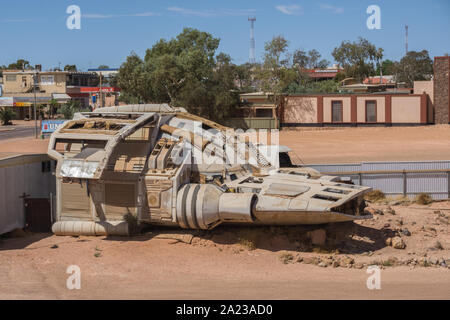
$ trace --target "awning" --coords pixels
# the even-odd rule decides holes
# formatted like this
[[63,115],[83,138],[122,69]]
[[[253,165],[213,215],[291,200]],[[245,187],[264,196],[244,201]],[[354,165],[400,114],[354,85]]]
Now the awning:
[[69,95],[68,95],[64,93],[54,93],[52,94],[53,98],[54,99],[58,101],[58,102],[62,102],[64,103],[72,99],[71,98]]
[[11,106],[15,105],[13,103],[13,97],[0,97],[0,106]]

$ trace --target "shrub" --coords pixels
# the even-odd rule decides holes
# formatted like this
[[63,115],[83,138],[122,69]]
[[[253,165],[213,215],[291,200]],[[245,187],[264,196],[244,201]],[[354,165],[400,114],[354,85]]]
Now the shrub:
[[293,261],[294,258],[292,254],[290,253],[282,253],[281,255],[280,253],[279,259],[283,264],[287,264],[292,261]]
[[429,195],[425,193],[421,193],[416,196],[415,201],[418,204],[425,205],[429,204],[433,202],[433,200],[430,195]]
[[255,229],[249,228],[251,229],[242,229],[238,231],[238,238],[239,242],[242,246],[248,250],[255,250],[257,247],[257,243],[259,239],[259,234],[260,230],[259,229]]
[[11,109],[7,108],[1,108],[0,111],[0,120],[1,120],[3,125],[10,125],[12,124],[11,120],[14,118],[15,114]]
[[365,199],[369,201],[374,202],[378,201],[383,200],[386,198],[384,193],[380,190],[376,189],[369,192],[365,195]]
[[240,238],[239,240],[241,245],[251,251],[256,249],[256,243],[251,239],[246,239]]
[[79,104],[77,101],[73,101],[71,100],[62,106],[59,111],[62,115],[63,113],[64,119],[65,119],[69,120],[73,118],[74,113],[78,112],[80,109]]

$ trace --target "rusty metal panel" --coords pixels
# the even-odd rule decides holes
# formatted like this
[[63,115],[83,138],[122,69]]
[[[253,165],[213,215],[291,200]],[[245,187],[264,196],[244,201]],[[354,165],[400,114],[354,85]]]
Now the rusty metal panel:
[[136,188],[135,184],[108,183],[105,186],[105,215],[108,220],[122,220],[124,215],[129,214],[135,214],[136,208]]
[[85,220],[92,220],[92,216],[90,212],[90,199],[87,185],[86,181],[79,183],[61,183],[61,217],[64,218],[73,219],[73,218]]

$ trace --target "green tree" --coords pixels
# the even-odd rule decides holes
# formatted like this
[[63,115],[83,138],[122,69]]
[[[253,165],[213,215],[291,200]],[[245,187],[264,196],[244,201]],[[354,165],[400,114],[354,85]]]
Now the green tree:
[[16,62],[9,64],[7,69],[20,70],[25,69],[23,70],[28,70],[33,69],[29,62],[29,61],[22,59],[18,59]]
[[80,111],[80,106],[78,101],[70,100],[60,108],[60,112],[64,117],[64,119],[68,119],[66,120],[72,119],[75,113]]
[[114,79],[118,87],[122,88],[120,100],[129,103],[160,102],[153,99],[149,74],[146,71],[144,61],[133,52],[127,57],[126,61],[120,67],[117,75]]
[[64,71],[77,71],[77,69],[76,65],[65,65],[64,67]]
[[413,82],[423,80],[429,80],[433,73],[433,62],[430,58],[427,50],[423,50],[419,52],[414,51],[410,51],[401,59],[396,68],[397,72],[396,80],[399,82],[405,82],[411,87],[413,86]]
[[49,102],[49,109],[50,117],[53,117],[54,114],[56,114],[58,109],[60,105],[56,99],[51,99]]
[[[383,75],[394,75],[396,72],[396,62],[392,61],[393,60],[385,59],[387,60],[383,60],[381,64],[381,70]],[[380,73],[380,65],[377,65],[377,67],[376,74],[379,75]]]
[[319,94],[330,93],[335,93],[339,92],[338,87],[338,83],[333,80],[326,80],[322,81],[309,81],[305,83],[292,82],[285,90],[284,93],[291,94],[316,94],[321,93]]
[[317,68],[318,66],[319,61],[321,57],[321,55],[317,50],[313,49],[309,51],[308,50],[309,64],[309,68]]
[[220,122],[224,118],[230,115],[239,102],[238,92],[235,89],[236,70],[235,65],[231,63],[231,59],[227,54],[219,53],[216,58],[216,63],[214,69],[210,74],[208,78],[203,81],[190,81],[182,88],[177,96],[177,101],[189,110],[207,118],[215,120]]
[[281,36],[275,36],[273,39],[265,44],[264,62],[256,68],[255,76],[259,82],[259,87],[263,90],[272,92],[276,94],[282,93],[283,91],[289,84],[297,79],[299,75],[296,69],[291,68],[291,57],[288,53],[288,41]]
[[353,42],[347,41],[343,41],[340,46],[335,48],[332,53],[334,58],[344,69],[347,76],[353,77],[361,82],[368,76],[374,74],[374,65],[378,63],[383,57],[383,48],[378,48],[367,40],[360,37],[357,41]]
[[210,77],[215,65],[214,56],[219,44],[219,39],[213,38],[211,34],[194,29],[187,28],[175,38],[168,41],[162,39],[151,48],[147,50],[145,58],[146,66],[151,73],[155,93],[160,100],[164,95],[169,98],[170,102],[175,105],[179,104],[177,97],[180,92],[187,87],[191,87],[195,85],[204,86]]
[[275,67],[285,66],[289,63],[288,57],[282,55],[286,55],[288,46],[288,41],[284,37],[280,36],[275,36],[270,42],[266,42],[265,45],[264,64],[270,67],[274,66]]
[[329,61],[325,59],[321,59],[321,60],[317,62],[317,64],[316,68],[324,69],[328,67],[330,63]]
[[214,38],[211,34],[186,27],[177,37],[169,40],[161,39],[147,51],[144,60],[133,54],[127,57],[127,61],[122,64],[115,80],[118,86],[122,88],[121,100],[127,102],[162,103],[167,102],[174,106],[184,107],[190,112],[217,120],[225,116],[230,108],[238,102],[237,96],[234,92],[235,88],[234,82],[237,77],[237,71],[229,56],[221,54],[214,56],[219,44],[219,39]]
[[98,69],[109,69],[109,66],[105,65],[102,65],[98,66]]
[[11,120],[14,118],[15,114],[10,108],[8,108],[2,107],[4,108],[0,108],[0,120],[2,121],[2,125],[10,125],[12,124]]
[[248,63],[246,63],[241,65],[235,66],[236,79],[238,84],[238,88],[241,90],[246,91],[252,91],[254,88],[253,79],[254,81],[253,73],[253,69],[255,68],[254,64]]
[[315,49],[313,49],[307,52],[299,49],[299,50],[294,51],[293,58],[293,64],[296,65],[301,68],[324,68],[328,67],[329,63],[326,59],[321,59],[321,54]]
[[309,58],[308,54],[304,51],[300,49],[298,49],[294,51],[293,58],[293,64],[301,68],[308,68],[309,66]]

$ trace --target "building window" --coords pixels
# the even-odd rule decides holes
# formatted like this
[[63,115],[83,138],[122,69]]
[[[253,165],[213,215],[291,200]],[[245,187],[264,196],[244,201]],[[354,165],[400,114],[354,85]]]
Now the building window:
[[6,81],[11,82],[15,82],[16,80],[16,75],[6,75]]
[[372,123],[377,122],[377,112],[376,101],[366,101],[365,104],[365,109],[366,119],[365,119],[367,123]]
[[343,106],[342,101],[332,101],[332,122],[343,122]]
[[256,112],[255,117],[273,118],[273,113],[272,109],[256,109]]
[[54,83],[54,76],[52,75],[41,75],[41,82],[40,80],[41,85],[53,85]]

